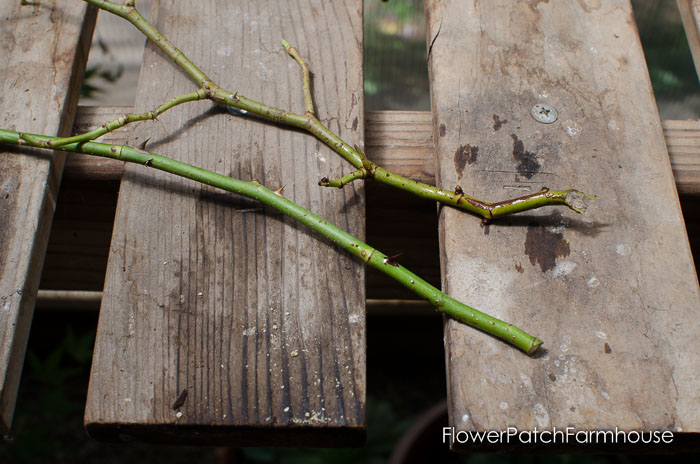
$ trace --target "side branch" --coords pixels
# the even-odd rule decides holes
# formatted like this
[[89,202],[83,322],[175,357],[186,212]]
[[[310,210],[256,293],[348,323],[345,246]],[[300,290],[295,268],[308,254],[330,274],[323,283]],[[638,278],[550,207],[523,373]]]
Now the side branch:
[[367,172],[363,169],[359,169],[339,179],[335,180],[328,179],[327,177],[323,177],[319,182],[319,186],[330,187],[342,188],[346,185],[356,180],[366,178]]
[[[386,274],[431,303],[437,310],[505,341],[529,354],[535,353],[542,344],[541,340],[512,325],[463,304],[440,291],[389,257],[320,217],[255,181],[247,182],[222,175],[153,153],[149,153],[127,146],[106,144],[95,142],[65,144],[60,150],[84,153],[131,162],[154,168],[257,200],[304,224],[364,262]],[[58,138],[32,134],[28,139],[20,133],[0,129],[0,143],[19,145],[32,145],[27,140],[41,140],[47,143]]]
[[155,120],[166,111],[174,107],[184,103],[201,100],[208,97],[204,89],[200,90],[179,96],[172,99],[164,104],[149,112],[138,114],[126,114],[95,129],[75,136],[55,139],[51,140],[38,139],[28,134],[23,134],[22,138],[25,142],[29,142],[34,146],[44,148],[58,148],[75,143],[82,143],[94,140],[108,133],[118,129],[130,123],[147,120]]
[[457,186],[454,190],[444,189],[405,178],[377,166],[372,178],[377,181],[412,193],[422,198],[435,201],[467,211],[482,217],[488,221],[504,216],[538,208],[558,205],[565,206],[578,213],[585,212],[588,200],[597,198],[574,189],[564,190],[551,190],[545,187],[537,193],[499,202],[492,203],[479,200],[465,194],[461,187]]
[[286,51],[300,66],[302,70],[302,77],[303,81],[302,84],[306,113],[310,115],[314,115],[314,107],[311,93],[310,74],[309,66],[303,59],[298,51],[287,42],[284,38],[281,42]]

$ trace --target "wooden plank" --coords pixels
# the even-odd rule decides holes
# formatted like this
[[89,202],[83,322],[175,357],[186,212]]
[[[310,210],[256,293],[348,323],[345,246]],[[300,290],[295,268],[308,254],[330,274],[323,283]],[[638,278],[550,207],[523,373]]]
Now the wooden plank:
[[80,290],[101,291],[103,287],[109,249],[115,217],[119,184],[115,182],[80,182],[64,179],[60,190],[43,265],[39,289],[47,290]]
[[[275,212],[233,196],[137,166],[127,166],[122,184],[110,253],[84,422],[90,434],[98,439],[239,445],[279,444],[317,446],[360,444],[364,435],[365,376],[364,325],[364,273],[362,265],[318,237]],[[308,58],[314,74],[314,94],[319,117],[351,143],[362,143],[363,130],[361,1],[307,1],[289,8],[286,2],[202,1],[195,16],[186,2],[155,1],[152,12],[154,24],[222,86],[275,106],[303,112],[300,69],[281,49],[280,40],[286,37]],[[339,190],[317,188],[318,178],[348,173],[349,166],[311,136],[251,119],[231,115],[206,102],[178,107],[160,117],[159,123],[142,124],[134,129],[134,145],[150,138],[149,149],[242,179],[256,178],[269,187],[286,186],[284,194],[356,235],[364,237],[364,203],[361,183]],[[149,43],[146,49],[135,110],[144,111],[195,87]]]
[[698,77],[700,78],[700,0],[677,0],[677,3],[682,21],[686,34]]
[[[117,160],[76,153],[67,153],[64,171],[64,180],[111,181],[120,181],[123,174],[125,163]],[[78,134],[93,130],[102,125],[132,111],[133,107],[109,107],[79,106],[73,125],[73,133]],[[116,131],[108,133],[99,139],[100,142],[120,145],[129,144],[133,126],[126,126]]]
[[[674,444],[696,444],[700,429],[699,346],[695,321],[700,317],[700,295],[647,70],[628,1],[590,2],[546,2],[433,0],[426,3],[438,183],[447,186],[461,185],[481,198],[497,200],[538,190],[544,186],[556,188],[576,187],[599,196],[584,216],[559,209],[538,210],[483,227],[478,219],[447,207],[439,212],[443,289],[453,296],[537,334],[545,341],[544,351],[532,359],[493,338],[449,320],[445,326],[450,424],[458,431],[521,430],[566,430],[667,430],[683,433]],[[529,114],[535,104],[548,104],[559,112],[554,124],[540,124]],[[507,449],[548,447],[546,443],[525,444],[514,439],[485,446]],[[474,448],[474,442],[454,443],[456,449]],[[577,444],[572,440],[552,446],[572,449]],[[468,143],[472,155],[468,161],[461,155]],[[588,451],[606,447],[599,443],[586,445]]]
[[[439,286],[440,277],[436,228],[435,206],[433,202],[422,201],[409,194],[372,182],[367,182],[367,241],[390,255],[401,254],[403,264],[434,285]],[[432,117],[430,112],[410,111],[372,111],[365,114],[365,134],[366,152],[369,158],[380,166],[405,177],[425,182],[434,183],[434,159],[432,153]],[[378,271],[367,269],[367,297],[375,299],[399,299],[403,301],[417,298],[414,294]]]
[[402,176],[423,182],[433,183],[435,178],[435,166],[433,152],[432,113],[427,111],[372,111],[366,113],[365,124],[365,132],[366,152],[374,162],[383,167]]
[[[70,131],[95,20],[95,11],[81,2],[64,2],[48,1],[22,7],[18,1],[5,0],[0,3],[0,117],[0,127],[38,133],[67,135]],[[21,156],[3,147],[0,154],[0,433],[7,433],[10,428],[42,264],[65,156],[26,149]]]
[[662,125],[676,185],[680,195],[700,195],[700,120],[662,120]]

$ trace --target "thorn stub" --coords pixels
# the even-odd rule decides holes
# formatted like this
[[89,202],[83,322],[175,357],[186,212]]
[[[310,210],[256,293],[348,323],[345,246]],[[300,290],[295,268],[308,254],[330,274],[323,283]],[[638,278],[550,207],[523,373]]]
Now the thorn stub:
[[384,258],[383,262],[384,264],[388,264],[393,266],[398,267],[399,265],[395,260],[402,255],[402,253],[398,253],[398,254],[388,257]]
[[284,189],[286,186],[286,184],[277,189],[273,193],[279,196],[284,198],[284,196],[282,193]]

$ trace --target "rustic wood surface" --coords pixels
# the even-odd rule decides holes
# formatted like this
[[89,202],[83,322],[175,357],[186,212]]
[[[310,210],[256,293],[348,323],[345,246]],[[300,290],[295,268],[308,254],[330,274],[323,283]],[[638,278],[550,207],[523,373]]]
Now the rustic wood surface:
[[[129,165],[122,181],[111,247],[84,422],[91,434],[99,439],[259,445],[264,444],[322,446],[360,444],[363,438],[365,397],[364,272],[362,265],[324,240],[277,213],[240,198],[138,166]],[[361,1],[309,1],[290,9],[285,2],[201,2],[194,16],[189,2],[155,1],[151,16],[156,26],[222,86],[275,106],[303,112],[300,68],[281,48],[280,39],[287,38],[307,58],[314,74],[313,90],[319,118],[351,143],[363,143],[362,12]],[[207,102],[182,106],[161,116],[158,123],[143,123],[134,129],[134,145],[149,139],[150,150],[245,180],[256,178],[272,189],[284,186],[284,195],[360,237],[364,236],[364,197],[360,183],[339,190],[318,188],[320,176],[339,176],[352,168],[311,136],[246,117],[233,116]],[[149,43],[145,53],[135,109],[143,112],[196,87]]]
[[[599,196],[584,215],[561,209],[538,210],[483,227],[478,219],[450,208],[440,210],[440,234],[443,287],[450,295],[529,330],[545,340],[542,352],[532,359],[493,338],[449,320],[445,326],[450,422],[457,430],[562,429],[572,425],[578,430],[672,430],[692,440],[700,430],[700,352],[696,322],[700,316],[698,284],[644,59],[629,1],[523,2],[512,0],[462,2],[454,0],[427,1],[429,56],[438,184],[451,187],[457,184],[482,199],[499,200],[542,189],[576,187]],[[542,125],[530,115],[531,108],[540,102],[558,110],[558,121]],[[538,448],[513,441],[492,446]],[[472,448],[472,442],[454,448]]]
[[661,120],[676,185],[679,195],[700,195],[700,120]]
[[432,114],[428,111],[372,111],[366,113],[365,124],[365,134],[366,150],[371,159],[380,166],[405,177],[427,183],[434,183],[435,177],[435,165],[433,153]]
[[[2,0],[0,7],[0,127],[36,133],[68,135],[77,104],[78,92],[94,25],[95,11],[81,2],[71,2],[45,1],[22,7],[18,1]],[[0,433],[7,432],[11,424],[17,390],[43,261],[64,159],[64,155],[28,150],[19,155],[3,147],[0,151]]]
[[[120,181],[124,171],[125,163],[117,160],[78,153],[68,153],[66,156],[63,181]],[[73,134],[79,134],[93,130],[106,123],[133,111],[133,107],[128,106],[120,107],[79,106],[73,124]],[[133,126],[126,126],[115,131],[110,132],[99,138],[99,142],[119,145],[130,144]]]

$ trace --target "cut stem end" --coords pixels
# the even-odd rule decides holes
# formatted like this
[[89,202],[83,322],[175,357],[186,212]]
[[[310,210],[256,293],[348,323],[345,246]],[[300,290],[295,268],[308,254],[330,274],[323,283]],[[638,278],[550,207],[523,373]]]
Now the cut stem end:
[[595,195],[586,194],[580,191],[574,189],[567,191],[565,198],[565,204],[571,209],[576,212],[580,214],[584,213],[587,209],[589,205],[589,200],[598,199]]

